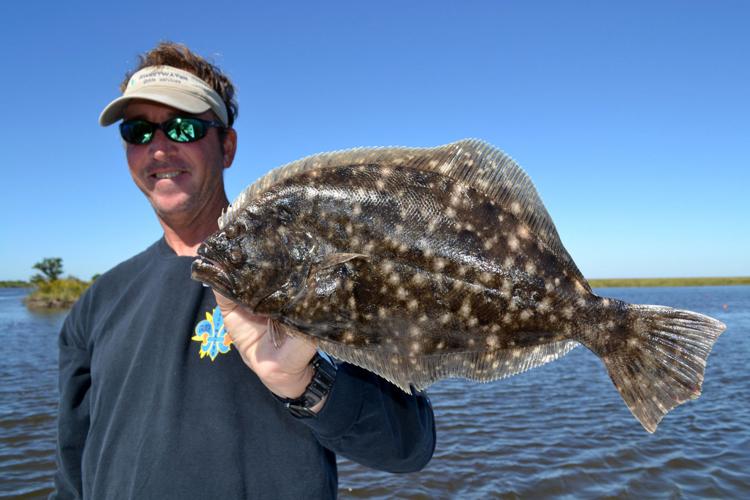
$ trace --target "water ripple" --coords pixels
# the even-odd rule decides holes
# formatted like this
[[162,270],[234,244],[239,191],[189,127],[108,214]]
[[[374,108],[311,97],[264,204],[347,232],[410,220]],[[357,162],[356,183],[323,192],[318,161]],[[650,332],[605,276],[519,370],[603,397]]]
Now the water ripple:
[[[605,294],[640,303],[659,303],[703,312],[724,321],[729,327],[717,343],[710,358],[702,397],[669,412],[654,435],[647,434],[628,411],[611,383],[601,362],[584,348],[578,348],[563,359],[509,379],[484,385],[454,379],[440,382],[428,390],[436,412],[438,444],[432,461],[421,473],[388,474],[370,470],[342,458],[339,463],[341,498],[407,499],[478,498],[672,498],[745,498],[750,496],[750,373],[746,365],[750,352],[750,287],[709,287],[705,289],[610,289]],[[9,353],[0,369],[0,496],[8,494],[18,498],[39,498],[49,493],[54,467],[56,393],[56,336],[63,316],[33,316],[20,305],[20,293],[0,289],[0,321],[3,325],[2,341]],[[38,349],[30,351],[19,337],[7,334],[12,331],[23,331],[37,339]]]

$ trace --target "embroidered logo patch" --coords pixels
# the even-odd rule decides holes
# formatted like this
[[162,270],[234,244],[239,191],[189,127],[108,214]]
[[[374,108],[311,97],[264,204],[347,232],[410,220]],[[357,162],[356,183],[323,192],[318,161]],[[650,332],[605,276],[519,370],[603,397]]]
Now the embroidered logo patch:
[[201,359],[208,355],[213,363],[217,355],[229,352],[232,340],[224,326],[222,314],[218,306],[214,308],[213,313],[206,312],[206,319],[201,321],[195,326],[194,336],[190,339],[201,343],[199,352]]

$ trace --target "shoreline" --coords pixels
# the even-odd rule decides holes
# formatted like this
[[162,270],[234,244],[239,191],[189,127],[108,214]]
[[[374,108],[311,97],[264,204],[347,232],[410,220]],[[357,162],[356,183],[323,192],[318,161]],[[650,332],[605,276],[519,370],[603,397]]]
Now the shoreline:
[[588,281],[592,288],[627,287],[669,287],[692,286],[719,286],[750,285],[750,276],[746,277],[704,277],[670,278],[622,278],[590,279]]
[[[626,287],[635,288],[664,287],[715,286],[750,285],[750,276],[746,277],[703,277],[681,278],[616,278],[594,279],[587,280],[591,288],[622,288]],[[91,284],[75,279],[59,280],[53,284],[45,284],[33,291],[25,298],[24,302],[29,309],[40,310],[64,310],[69,308],[73,305],[80,295]],[[0,282],[0,288],[35,288],[28,282],[7,280]]]

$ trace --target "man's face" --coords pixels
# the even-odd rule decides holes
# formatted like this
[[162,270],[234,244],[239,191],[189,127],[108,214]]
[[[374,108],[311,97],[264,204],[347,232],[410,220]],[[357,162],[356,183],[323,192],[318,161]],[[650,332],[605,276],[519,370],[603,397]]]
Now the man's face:
[[[190,143],[179,143],[169,140],[161,130],[156,131],[150,143],[142,145],[126,144],[127,159],[131,175],[136,184],[149,200],[160,219],[171,224],[189,224],[209,215],[213,218],[226,204],[222,171],[231,165],[236,147],[236,142],[233,130],[228,131],[222,150],[218,129],[211,127],[203,139]],[[192,115],[158,103],[137,100],[130,103],[124,113],[125,119],[143,119],[158,124],[176,116],[194,116],[208,120],[216,120],[215,116],[209,111],[199,115]]]

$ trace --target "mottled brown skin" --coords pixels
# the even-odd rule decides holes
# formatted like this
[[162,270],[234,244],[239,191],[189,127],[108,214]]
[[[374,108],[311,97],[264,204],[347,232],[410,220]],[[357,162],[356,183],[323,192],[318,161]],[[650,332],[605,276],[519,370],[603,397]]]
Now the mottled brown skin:
[[[379,347],[411,357],[446,352],[484,351],[536,345],[560,339],[571,339],[578,333],[574,325],[600,302],[584,282],[576,281],[551,252],[539,244],[512,213],[505,211],[482,194],[435,173],[396,167],[384,174],[377,166],[356,166],[309,173],[271,189],[248,207],[232,227],[210,239],[203,254],[243,279],[235,279],[230,295],[260,314],[267,314],[306,334],[361,348]],[[321,270],[325,256],[336,253],[355,253],[365,255]]]
[[[406,391],[411,385],[421,389],[441,378],[457,376],[484,381],[509,376],[558,358],[579,342],[600,356],[627,406],[650,433],[671,408],[699,395],[707,356],[725,325],[704,315],[658,306],[638,306],[594,295],[563,247],[526,174],[478,142],[465,141],[409,157],[409,167],[366,161],[381,154],[376,150],[362,152],[356,165],[290,170],[231,207],[220,231],[205,241],[193,266],[193,276],[255,312],[273,318],[273,325],[287,325],[289,334],[311,336],[328,352],[380,374]],[[488,176],[488,161],[502,176]],[[440,168],[447,168],[452,176],[442,175]]]

